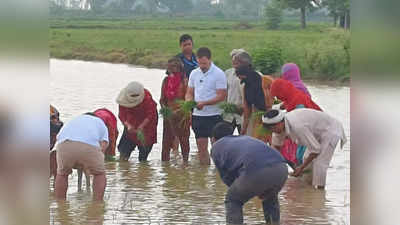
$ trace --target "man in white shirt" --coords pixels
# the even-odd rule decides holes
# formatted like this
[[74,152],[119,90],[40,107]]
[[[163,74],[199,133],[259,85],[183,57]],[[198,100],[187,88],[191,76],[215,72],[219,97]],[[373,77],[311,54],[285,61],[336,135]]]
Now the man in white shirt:
[[106,183],[104,159],[104,153],[109,143],[108,136],[108,130],[102,119],[99,118],[92,113],[87,113],[73,119],[64,125],[57,137],[57,174],[55,188],[57,199],[66,199],[66,194],[68,186],[68,175],[71,174],[74,167],[81,167],[84,171],[94,175],[93,184],[93,199],[97,201],[102,201],[103,199]]
[[236,74],[235,70],[241,66],[247,66],[251,65],[251,58],[249,54],[243,49],[233,49],[231,53],[232,65],[234,67],[227,70],[225,72],[227,79],[227,97],[226,101],[231,104],[235,104],[238,109],[238,113],[227,113],[223,115],[224,121],[231,123],[234,128],[237,128],[239,135],[241,132],[241,127],[243,120],[242,116],[243,108],[244,84],[240,84],[242,83]]
[[312,166],[312,186],[319,189],[325,189],[327,171],[337,145],[340,139],[342,148],[347,141],[342,124],[336,119],[328,115],[327,113],[315,110],[303,108],[304,109],[298,109],[285,113],[285,111],[273,109],[268,111],[263,117],[263,124],[273,131],[279,134],[284,133],[299,145],[308,146],[304,158],[304,163],[294,171],[292,175],[296,177],[301,175],[308,166]]
[[194,109],[192,117],[192,128],[195,134],[198,149],[199,153],[200,163],[206,165],[210,165],[210,159],[208,149],[208,138],[211,138],[212,130],[217,123],[222,121],[222,111],[217,104],[225,100],[227,93],[227,82],[226,77],[223,71],[212,63],[211,58],[211,51],[207,48],[198,48],[197,55],[197,59],[200,67],[191,72],[189,80],[188,89],[186,95],[186,101],[190,101],[193,100],[197,102],[197,108]]

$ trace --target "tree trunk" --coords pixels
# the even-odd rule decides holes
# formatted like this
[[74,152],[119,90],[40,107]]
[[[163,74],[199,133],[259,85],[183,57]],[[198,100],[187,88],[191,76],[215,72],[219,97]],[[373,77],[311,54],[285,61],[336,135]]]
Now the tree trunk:
[[333,18],[333,26],[336,27],[337,25],[338,17],[337,13],[334,13]]
[[306,27],[306,9],[307,8],[303,7],[301,9],[301,23],[302,29],[305,29]]
[[345,28],[345,15],[341,15],[339,19],[339,24],[341,28]]
[[350,11],[348,10],[346,10],[345,17],[345,24],[344,28],[347,29],[351,28],[350,27]]

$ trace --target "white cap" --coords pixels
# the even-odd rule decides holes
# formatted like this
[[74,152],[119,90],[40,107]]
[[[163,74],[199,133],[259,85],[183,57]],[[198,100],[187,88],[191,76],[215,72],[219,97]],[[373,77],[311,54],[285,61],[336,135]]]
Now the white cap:
[[267,125],[272,125],[276,124],[280,122],[284,119],[286,112],[285,110],[273,109],[271,109],[264,114],[262,118],[262,122]]

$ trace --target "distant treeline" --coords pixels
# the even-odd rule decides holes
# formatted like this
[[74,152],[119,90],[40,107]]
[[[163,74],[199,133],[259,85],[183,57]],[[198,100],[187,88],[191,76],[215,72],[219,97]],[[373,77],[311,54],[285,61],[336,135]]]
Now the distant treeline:
[[302,5],[290,5],[291,0],[50,0],[50,16],[53,18],[118,18],[157,17],[183,18],[187,17],[196,18],[201,18],[205,17],[218,19],[257,20],[264,20],[266,12],[265,8],[274,1],[278,1],[282,3],[283,13],[284,20],[299,20],[303,15],[302,7],[304,6],[307,21],[322,22],[337,20],[339,14],[336,6],[332,8],[330,2],[340,2],[349,0],[326,0],[316,1],[322,4],[311,4],[314,0],[300,0],[297,2],[307,2]]

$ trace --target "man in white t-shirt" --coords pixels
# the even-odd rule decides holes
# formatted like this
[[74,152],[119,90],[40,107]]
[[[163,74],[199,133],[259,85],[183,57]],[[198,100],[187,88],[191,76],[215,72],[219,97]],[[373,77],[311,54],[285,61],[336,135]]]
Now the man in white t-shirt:
[[108,134],[108,130],[102,119],[99,118],[92,113],[86,113],[73,119],[64,125],[57,137],[57,174],[55,188],[57,199],[65,199],[68,186],[68,175],[71,174],[74,167],[81,167],[84,171],[94,175],[93,184],[93,199],[99,201],[103,200],[106,183],[104,159],[104,153],[109,143]]
[[197,108],[194,109],[192,117],[192,128],[195,134],[201,164],[210,165],[210,159],[208,149],[208,138],[211,138],[212,130],[217,123],[222,121],[222,111],[218,106],[218,104],[226,99],[227,91],[227,82],[225,74],[221,69],[214,65],[211,59],[211,51],[207,48],[203,47],[198,49],[197,54],[197,59],[200,67],[191,72],[189,79],[188,89],[186,95],[186,101],[190,101],[193,100],[197,102]]

